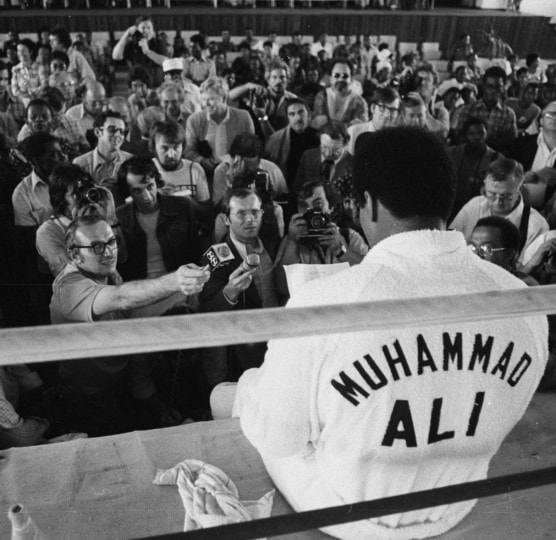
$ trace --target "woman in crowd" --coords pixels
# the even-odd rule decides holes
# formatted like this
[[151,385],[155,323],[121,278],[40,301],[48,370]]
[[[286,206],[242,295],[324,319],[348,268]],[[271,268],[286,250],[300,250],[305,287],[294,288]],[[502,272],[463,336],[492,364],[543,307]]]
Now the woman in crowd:
[[35,60],[35,45],[30,39],[21,39],[17,45],[17,56],[20,62],[12,68],[11,90],[13,95],[20,98],[24,104],[26,106],[33,97],[36,97],[41,88],[41,84],[39,74],[39,67]]

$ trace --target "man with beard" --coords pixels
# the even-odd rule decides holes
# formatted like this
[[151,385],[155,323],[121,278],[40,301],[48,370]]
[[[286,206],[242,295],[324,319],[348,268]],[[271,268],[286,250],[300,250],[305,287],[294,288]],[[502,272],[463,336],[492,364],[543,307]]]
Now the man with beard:
[[360,134],[366,132],[374,132],[387,127],[393,126],[398,118],[400,107],[400,96],[396,90],[388,86],[383,88],[378,88],[372,96],[370,111],[371,111],[371,120],[368,122],[356,124],[349,127],[348,132],[350,136],[348,151],[353,155],[355,146],[355,141]]
[[339,121],[343,123],[348,127],[355,124],[367,122],[368,118],[367,106],[363,98],[355,93],[351,88],[352,70],[350,61],[344,58],[340,58],[331,61],[331,76],[332,86],[323,90],[316,96],[314,106],[312,124],[317,129],[328,121],[333,120]]
[[201,165],[182,157],[185,144],[185,132],[179,124],[169,121],[155,123],[151,131],[150,142],[151,152],[155,154],[153,161],[160,174],[161,178],[169,192],[173,190],[173,195],[187,195],[199,203],[210,201],[210,194],[205,174]]
[[254,83],[249,83],[233,88],[230,92],[230,100],[237,100],[249,92],[254,92],[253,109],[264,133],[267,137],[275,131],[287,127],[288,121],[286,110],[286,104],[287,100],[298,96],[286,90],[289,79],[289,67],[285,62],[279,61],[274,61],[269,64],[266,71],[265,76],[267,84],[266,88]]
[[320,143],[317,131],[309,125],[309,114],[305,102],[299,98],[290,98],[286,104],[286,112],[288,119],[288,126],[277,131],[270,136],[266,143],[265,150],[265,156],[279,166],[283,173],[291,193],[295,179],[301,158],[305,150],[318,147]]
[[457,177],[456,194],[451,216],[452,219],[470,199],[480,194],[482,184],[491,163],[504,156],[486,145],[487,129],[486,122],[482,119],[470,117],[462,128],[465,139],[464,143],[457,146],[449,147],[448,152],[454,161]]
[[98,140],[97,146],[91,151],[74,159],[73,163],[80,166],[91,175],[96,183],[103,185],[111,186],[114,182],[118,172],[119,168],[123,162],[132,157],[132,154],[125,152],[120,149],[124,141],[126,130],[126,124],[119,113],[109,111],[100,115],[95,121],[94,128],[94,132]]

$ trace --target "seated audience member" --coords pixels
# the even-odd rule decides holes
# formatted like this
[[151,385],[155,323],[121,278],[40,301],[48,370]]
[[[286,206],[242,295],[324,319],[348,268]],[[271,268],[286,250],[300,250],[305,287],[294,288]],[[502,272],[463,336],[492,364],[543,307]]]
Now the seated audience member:
[[187,119],[191,113],[186,109],[185,98],[185,94],[181,85],[173,82],[164,82],[158,89],[157,91],[160,107],[163,111],[165,115],[165,120],[175,122],[185,127]]
[[97,146],[92,150],[74,159],[73,163],[79,166],[91,175],[96,183],[100,185],[105,185],[110,188],[114,187],[118,171],[123,162],[132,157],[132,154],[122,151],[121,147],[124,141],[126,133],[126,124],[119,113],[109,111],[101,114],[95,119],[94,126],[94,134],[97,138]]
[[60,164],[52,172],[49,178],[49,192],[52,214],[37,230],[35,243],[38,253],[47,264],[53,276],[56,277],[71,259],[65,247],[65,234],[72,220],[84,206],[94,206],[99,214],[111,225],[117,236],[121,236],[115,216],[115,210],[114,201],[111,193],[108,189],[95,185],[91,175],[75,164]]
[[280,168],[274,162],[261,158],[263,145],[256,135],[249,133],[244,133],[236,136],[233,140],[228,155],[222,156],[222,160],[215,170],[213,188],[213,201],[217,206],[224,196],[226,191],[233,186],[236,179],[242,176],[253,175],[257,172],[265,172],[268,178],[270,190],[275,197],[280,197],[288,194],[288,186]]
[[506,100],[506,105],[512,109],[516,116],[516,122],[519,136],[527,134],[534,134],[538,133],[538,129],[537,120],[541,111],[540,107],[535,103],[538,99],[539,95],[539,83],[529,82],[525,87],[522,94],[519,98],[510,98]]
[[307,182],[322,182],[327,190],[331,193],[337,201],[334,210],[341,213],[348,210],[352,215],[353,220],[357,221],[357,211],[352,177],[353,165],[353,158],[347,150],[347,146],[349,142],[349,135],[345,125],[335,120],[323,125],[319,131],[320,147],[308,150],[302,155],[295,183],[295,192]]
[[13,66],[11,72],[11,89],[14,96],[19,98],[23,101],[24,105],[28,104],[30,100],[37,96],[41,86],[38,69],[38,65],[35,60],[36,58],[36,47],[34,42],[29,39],[21,39],[17,45],[17,55],[20,62]]
[[0,111],[9,114],[16,122],[20,127],[25,120],[26,112],[26,108],[22,101],[11,93],[10,82],[10,72],[8,64],[0,60]]
[[545,106],[540,115],[539,119],[539,123],[541,130],[539,134],[526,135],[515,140],[510,146],[507,154],[521,163],[526,171],[532,170],[539,171],[545,168],[554,168],[556,161],[556,100]]
[[150,89],[151,81],[149,74],[142,66],[135,66],[128,72],[128,84],[130,92],[128,98],[128,102],[132,118],[136,120],[140,112],[147,108],[148,106],[153,105],[153,95],[156,96],[156,92]]
[[29,136],[23,143],[22,150],[32,167],[32,172],[17,185],[12,196],[12,202],[14,213],[14,222],[16,226],[37,228],[52,214],[52,208],[50,204],[48,183],[51,172],[58,164],[64,162],[65,158],[58,141],[55,137],[45,132],[39,131]]
[[10,147],[15,146],[18,136],[19,128],[16,122],[13,118],[9,113],[0,111],[0,133],[4,136],[6,144]]
[[349,60],[340,58],[331,61],[330,65],[331,87],[324,89],[316,96],[313,111],[313,115],[312,124],[314,128],[319,128],[330,120],[335,120],[343,123],[348,126],[368,121],[367,105],[363,98],[352,90],[350,86],[352,78],[352,68]]
[[273,60],[266,68],[265,72],[266,88],[253,82],[249,82],[235,87],[230,91],[230,100],[237,100],[245,96],[250,93],[254,94],[252,108],[257,117],[263,132],[266,137],[270,136],[274,131],[284,128],[288,123],[286,111],[286,101],[297,96],[287,90],[290,75],[289,70],[289,66],[284,62],[277,60]]
[[436,82],[437,78],[435,71],[427,66],[421,66],[416,70],[414,83],[417,92],[423,101],[426,107],[426,129],[437,134],[444,139],[447,138],[450,127],[450,119],[448,111],[443,105],[442,101],[436,102],[437,92]]
[[301,158],[305,150],[319,147],[319,139],[318,132],[309,125],[309,112],[304,101],[298,98],[291,98],[286,104],[286,113],[288,117],[288,126],[281,129],[272,134],[266,142],[264,156],[278,165],[285,179],[289,190],[293,190],[295,179]]
[[369,249],[365,241],[358,233],[351,229],[340,225],[340,216],[331,214],[331,207],[324,185],[317,182],[309,182],[300,187],[296,193],[297,203],[297,213],[292,216],[289,224],[288,233],[283,240],[276,258],[277,272],[277,283],[281,296],[285,298],[289,297],[288,289],[285,277],[284,266],[301,263],[306,264],[332,264],[340,262],[347,262],[351,265],[359,263],[367,253]]
[[221,41],[217,43],[218,47],[218,50],[225,53],[230,52],[234,52],[237,50],[237,46],[231,41],[230,30],[226,28],[221,30]]
[[216,68],[213,60],[207,57],[207,49],[205,37],[201,34],[196,34],[190,37],[191,49],[191,56],[183,60],[184,72],[184,76],[192,81],[199,86],[208,78],[216,76]]
[[152,161],[146,158],[136,157],[125,162],[120,169],[118,176],[119,197],[126,200],[125,204],[117,209],[116,213],[127,248],[127,260],[119,262],[119,269],[124,280],[128,280],[159,277],[175,270],[182,265],[199,261],[201,257],[201,246],[199,236],[199,228],[192,203],[188,198],[168,196],[157,190],[162,183],[159,171]]
[[53,51],[60,51],[66,53],[69,59],[68,71],[76,78],[79,83],[96,80],[96,75],[93,69],[81,52],[78,51],[72,44],[70,35],[67,29],[58,25],[50,33],[50,44]]
[[94,130],[94,123],[96,119],[105,110],[106,98],[106,93],[102,84],[96,81],[87,81],[85,87],[86,89],[84,94],[82,103],[69,108],[66,112],[66,116],[73,118],[78,121],[86,135],[89,132]]
[[482,218],[477,222],[471,234],[468,244],[474,253],[482,259],[486,260],[503,268],[523,281],[528,285],[533,286],[539,284],[536,280],[524,272],[517,269],[517,259],[519,254],[521,241],[520,233],[516,226],[510,221],[500,216],[495,215]]
[[299,91],[299,97],[304,100],[312,116],[314,109],[314,104],[317,96],[325,87],[321,80],[321,74],[317,66],[311,64],[307,66],[307,82],[303,85]]
[[[0,451],[13,447],[33,446],[45,442],[44,435],[50,426],[50,422],[43,416],[47,413],[36,409],[40,401],[43,389],[43,383],[38,374],[31,370],[24,364],[9,366],[0,366]],[[31,416],[30,408],[34,414],[41,414],[41,416]]]
[[184,68],[183,59],[179,58],[172,58],[164,60],[162,67],[164,74],[164,82],[171,82],[181,87],[183,90],[184,95],[181,101],[181,105],[185,119],[193,113],[202,110],[201,94],[198,86],[186,77],[184,73]]
[[552,64],[546,67],[545,74],[547,78],[547,82],[541,86],[539,100],[537,104],[543,108],[551,102],[556,100],[556,64]]
[[154,156],[153,160],[168,194],[187,195],[198,203],[207,203],[210,199],[209,188],[203,168],[197,163],[183,158],[183,153],[185,146],[185,130],[175,122],[165,121],[155,123],[150,132],[150,148]]
[[449,120],[447,127],[444,122],[440,122],[429,114],[426,104],[419,93],[415,92],[409,92],[402,101],[402,112],[400,120],[401,125],[419,127],[438,135],[440,138],[445,139],[449,130]]
[[462,128],[462,132],[465,138],[463,144],[448,148],[448,152],[454,161],[457,177],[456,194],[451,216],[453,218],[465,204],[473,197],[480,195],[484,180],[489,167],[492,162],[505,156],[490,148],[486,143],[487,131],[486,122],[482,119],[470,117]]
[[487,124],[487,144],[496,150],[501,151],[511,143],[517,136],[517,128],[515,114],[504,102],[505,98],[505,88],[507,77],[503,69],[495,65],[487,69],[482,80],[482,98],[463,107],[458,116],[457,130],[461,138],[461,129],[469,117],[477,117],[485,120]]
[[41,132],[47,132],[57,137],[67,155],[73,157],[89,149],[89,145],[82,129],[75,119],[64,116],[65,106],[65,99],[59,90],[48,86],[42,90],[39,98],[32,99],[27,108],[27,122],[21,129],[17,137],[18,142],[25,140],[30,134]]
[[479,218],[496,215],[506,218],[517,226],[521,236],[521,243],[518,260],[521,265],[528,262],[524,257],[525,251],[537,237],[548,230],[548,225],[545,219],[533,208],[525,204],[520,191],[523,183],[523,167],[517,162],[510,159],[502,158],[491,163],[484,181],[484,195],[476,196],[464,205],[451,223],[450,228],[461,231],[468,240]]
[[138,135],[138,130],[135,125],[135,121],[131,114],[131,109],[126,98],[123,96],[112,96],[107,101],[106,111],[120,114],[121,117],[124,121],[126,128],[126,134],[121,149],[126,152],[130,153],[131,137],[132,131],[137,139]]
[[370,108],[371,116],[371,120],[367,122],[355,124],[348,128],[348,132],[350,137],[348,150],[353,156],[355,145],[355,141],[360,134],[366,132],[374,132],[387,127],[393,126],[397,120],[400,108],[400,97],[397,91],[389,86],[382,88],[378,88],[372,95]]
[[[260,233],[263,214],[262,202],[258,195],[249,189],[241,188],[233,188],[226,193],[222,205],[229,231],[225,241],[234,256],[230,263],[214,269],[200,296],[200,308],[202,312],[252,309],[278,306],[278,299],[273,280],[273,263],[275,255],[274,249],[266,245],[260,237]],[[237,377],[245,370],[262,364],[267,343],[262,342],[228,346],[224,348],[213,348],[205,351],[207,357],[211,358],[213,365],[219,357],[221,371],[226,371],[226,365],[230,366],[232,378]],[[251,253],[258,254],[260,263],[251,269],[245,261]]]
[[[545,317],[423,325],[418,321],[402,328],[271,340],[262,368],[246,372],[239,381],[233,409],[247,438],[257,449],[275,485],[297,512],[410,493],[486,478],[490,460],[522,416],[542,376],[547,357],[547,326]],[[524,288],[524,283],[494,265],[486,264],[469,251],[461,234],[445,230],[455,187],[454,169],[438,138],[419,129],[402,127],[361,135],[355,148],[356,180],[359,195],[365,202],[360,212],[365,231],[375,228],[381,240],[361,263],[326,279],[314,280],[295,293],[287,308],[352,303]],[[443,534],[468,515],[476,501],[467,501],[326,527],[322,531],[338,538],[424,538]],[[476,361],[463,371],[451,362],[442,367],[443,351],[471,350],[488,338],[494,342],[493,356],[509,358],[510,369],[488,376]],[[450,418],[449,427],[439,433],[437,419]]]
[[72,75],[67,72],[54,72],[49,75],[47,83],[47,86],[55,88],[61,91],[64,96],[65,102],[68,108],[77,104],[78,100],[76,96],[76,82]]
[[[102,217],[93,215],[78,218],[69,226],[66,236],[66,246],[72,260],[57,277],[53,285],[53,294],[50,310],[53,324],[125,319],[129,317],[133,309],[149,305],[181,291],[185,295],[197,294],[208,279],[210,272],[194,265],[182,266],[175,271],[156,279],[114,284],[118,251],[117,239],[112,229]],[[118,433],[139,428],[150,428],[179,421],[175,412],[170,410],[156,392],[150,373],[150,364],[147,358],[119,356],[108,358],[83,359],[60,363],[60,376],[68,413],[73,426],[94,436]],[[141,413],[137,412],[137,403],[131,397],[139,400]]]
[[129,147],[129,151],[134,155],[144,157],[154,157],[154,153],[150,150],[150,132],[153,126],[158,122],[162,122],[166,119],[164,113],[159,107],[149,106],[138,114],[136,121],[136,123],[140,136],[138,140],[131,140]]
[[186,138],[185,157],[200,164],[204,169],[208,179],[212,179],[214,171],[224,155],[228,154],[232,142],[236,136],[242,133],[255,133],[253,122],[248,112],[228,106],[226,102],[229,90],[226,81],[222,78],[214,77],[206,80],[200,88],[204,106],[204,110],[193,114],[188,118],[186,129]]

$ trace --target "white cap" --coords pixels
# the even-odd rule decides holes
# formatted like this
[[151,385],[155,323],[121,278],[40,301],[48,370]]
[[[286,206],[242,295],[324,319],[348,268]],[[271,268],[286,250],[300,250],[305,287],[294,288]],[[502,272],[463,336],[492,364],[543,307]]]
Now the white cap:
[[181,58],[170,58],[172,59],[167,59],[163,61],[162,67],[164,73],[172,71],[183,71],[184,67],[183,62]]

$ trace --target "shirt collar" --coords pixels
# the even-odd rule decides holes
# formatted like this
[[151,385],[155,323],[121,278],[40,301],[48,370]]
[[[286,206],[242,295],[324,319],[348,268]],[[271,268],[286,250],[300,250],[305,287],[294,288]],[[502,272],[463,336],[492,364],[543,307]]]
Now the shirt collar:
[[[247,257],[247,247],[244,243],[237,240],[230,235],[230,239],[240,255],[244,261]],[[264,247],[259,237],[257,237],[258,246],[252,249],[251,253],[263,253]]]
[[93,151],[93,171],[95,171],[98,167],[103,165],[107,163],[113,163],[115,164],[120,162],[121,160],[121,155],[119,150],[116,154],[116,155],[115,159],[111,162],[107,162],[100,154],[97,146]]
[[47,186],[48,184],[38,176],[34,170],[32,170],[31,175],[31,182],[33,190],[35,190],[39,184],[40,185]]

